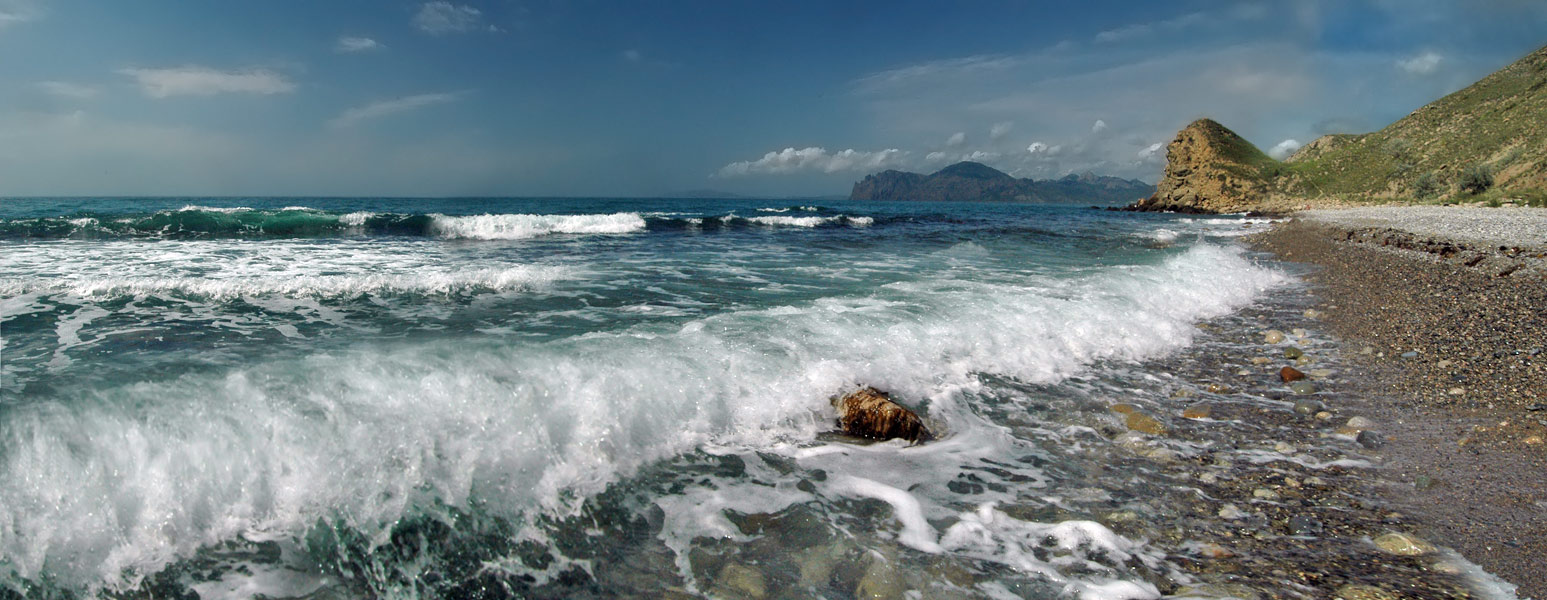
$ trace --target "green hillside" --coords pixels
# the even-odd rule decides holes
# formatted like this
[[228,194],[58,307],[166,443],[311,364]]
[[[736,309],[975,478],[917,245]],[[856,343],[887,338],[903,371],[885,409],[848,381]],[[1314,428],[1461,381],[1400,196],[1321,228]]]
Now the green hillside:
[[1543,48],[1466,88],[1427,105],[1382,130],[1368,134],[1326,136],[1311,143],[1283,163],[1284,171],[1271,185],[1278,193],[1309,199],[1321,198],[1357,202],[1388,201],[1495,201],[1512,198],[1536,205],[1547,204],[1547,48]]

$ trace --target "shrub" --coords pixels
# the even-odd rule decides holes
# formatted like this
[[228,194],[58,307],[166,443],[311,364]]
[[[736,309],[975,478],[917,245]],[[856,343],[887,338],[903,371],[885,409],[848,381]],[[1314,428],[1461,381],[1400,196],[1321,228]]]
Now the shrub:
[[1432,172],[1421,174],[1414,182],[1413,190],[1416,197],[1420,199],[1425,199],[1437,196],[1441,191],[1442,187],[1437,176]]
[[1492,172],[1488,166],[1479,164],[1468,168],[1463,172],[1460,181],[1461,189],[1475,195],[1485,191],[1494,185],[1494,180]]

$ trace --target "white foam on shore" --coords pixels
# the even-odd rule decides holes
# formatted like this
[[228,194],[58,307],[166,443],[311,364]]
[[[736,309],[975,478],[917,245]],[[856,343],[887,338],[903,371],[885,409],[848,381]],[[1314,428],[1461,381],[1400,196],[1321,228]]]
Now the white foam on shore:
[[[239,537],[294,539],[323,519],[340,518],[370,539],[425,506],[471,507],[508,518],[574,514],[582,501],[648,464],[712,445],[777,450],[829,427],[829,395],[865,383],[928,402],[930,418],[943,419],[955,436],[914,450],[883,445],[848,451],[833,481],[851,495],[880,498],[895,507],[906,544],[985,556],[1017,566],[1012,546],[1052,535],[1083,559],[1110,568],[1094,554],[1135,553],[1121,541],[1087,526],[983,526],[991,536],[952,527],[937,542],[929,520],[957,513],[906,490],[947,466],[1003,456],[1010,438],[1003,428],[983,424],[958,403],[963,392],[982,388],[984,373],[1035,383],[1055,383],[1099,360],[1143,360],[1189,344],[1196,321],[1239,308],[1288,278],[1253,264],[1237,249],[1201,244],[1155,265],[1110,268],[1070,279],[995,283],[940,278],[886,285],[856,296],[836,296],[772,308],[731,310],[668,329],[647,325],[538,343],[511,344],[502,340],[404,341],[302,356],[283,356],[221,372],[74,391],[61,385],[62,401],[13,407],[0,425],[0,479],[16,484],[0,487],[0,553],[22,577],[46,574],[67,586],[122,589],[203,547]],[[378,268],[363,256],[374,244],[283,245],[311,262],[326,251],[331,268]],[[1146,590],[1101,575],[1068,580],[1082,598]],[[671,505],[666,529],[691,538],[697,531],[691,507]],[[161,265],[180,263],[206,246],[166,243]],[[395,268],[435,264],[414,253],[404,253]],[[737,494],[789,503],[799,494]],[[838,454],[808,453],[804,460],[839,462]],[[293,272],[310,262],[284,263]]]
[[836,493],[879,499],[891,505],[898,520],[903,528],[898,540],[902,544],[923,552],[938,553],[942,551],[942,547],[936,540],[936,533],[925,519],[920,502],[906,491],[868,479],[852,476],[846,476],[835,481],[830,487]]
[[432,229],[439,237],[484,240],[515,240],[528,239],[553,234],[622,234],[642,231],[647,227],[644,218],[636,212],[608,214],[554,215],[514,214],[492,214],[465,216],[432,215]]

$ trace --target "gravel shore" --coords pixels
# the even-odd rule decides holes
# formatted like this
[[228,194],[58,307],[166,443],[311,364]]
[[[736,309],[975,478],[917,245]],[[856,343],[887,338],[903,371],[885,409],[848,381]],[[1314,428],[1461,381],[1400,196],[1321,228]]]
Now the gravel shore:
[[1519,586],[1520,597],[1547,598],[1547,488],[1547,322],[1547,277],[1542,266],[1547,250],[1547,211],[1532,209],[1474,209],[1447,207],[1385,207],[1335,211],[1306,211],[1255,240],[1257,246],[1287,259],[1320,267],[1310,278],[1332,332],[1342,339],[1349,364],[1365,372],[1367,385],[1354,399],[1386,426],[1389,442],[1384,447],[1387,498],[1427,527],[1429,536],[1451,546],[1492,573]]

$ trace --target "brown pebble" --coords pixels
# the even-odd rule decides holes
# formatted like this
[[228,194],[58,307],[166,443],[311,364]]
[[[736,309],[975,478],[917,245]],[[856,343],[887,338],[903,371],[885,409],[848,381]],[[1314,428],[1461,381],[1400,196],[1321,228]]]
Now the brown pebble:
[[1115,413],[1126,415],[1130,414],[1138,410],[1136,405],[1128,403],[1118,403],[1110,406],[1108,409]]
[[1138,432],[1153,435],[1161,435],[1165,434],[1167,430],[1164,424],[1154,417],[1138,411],[1127,413],[1126,424],[1129,429]]
[[1285,366],[1281,368],[1279,375],[1283,383],[1287,383],[1298,380],[1305,379],[1306,375],[1293,367]]

